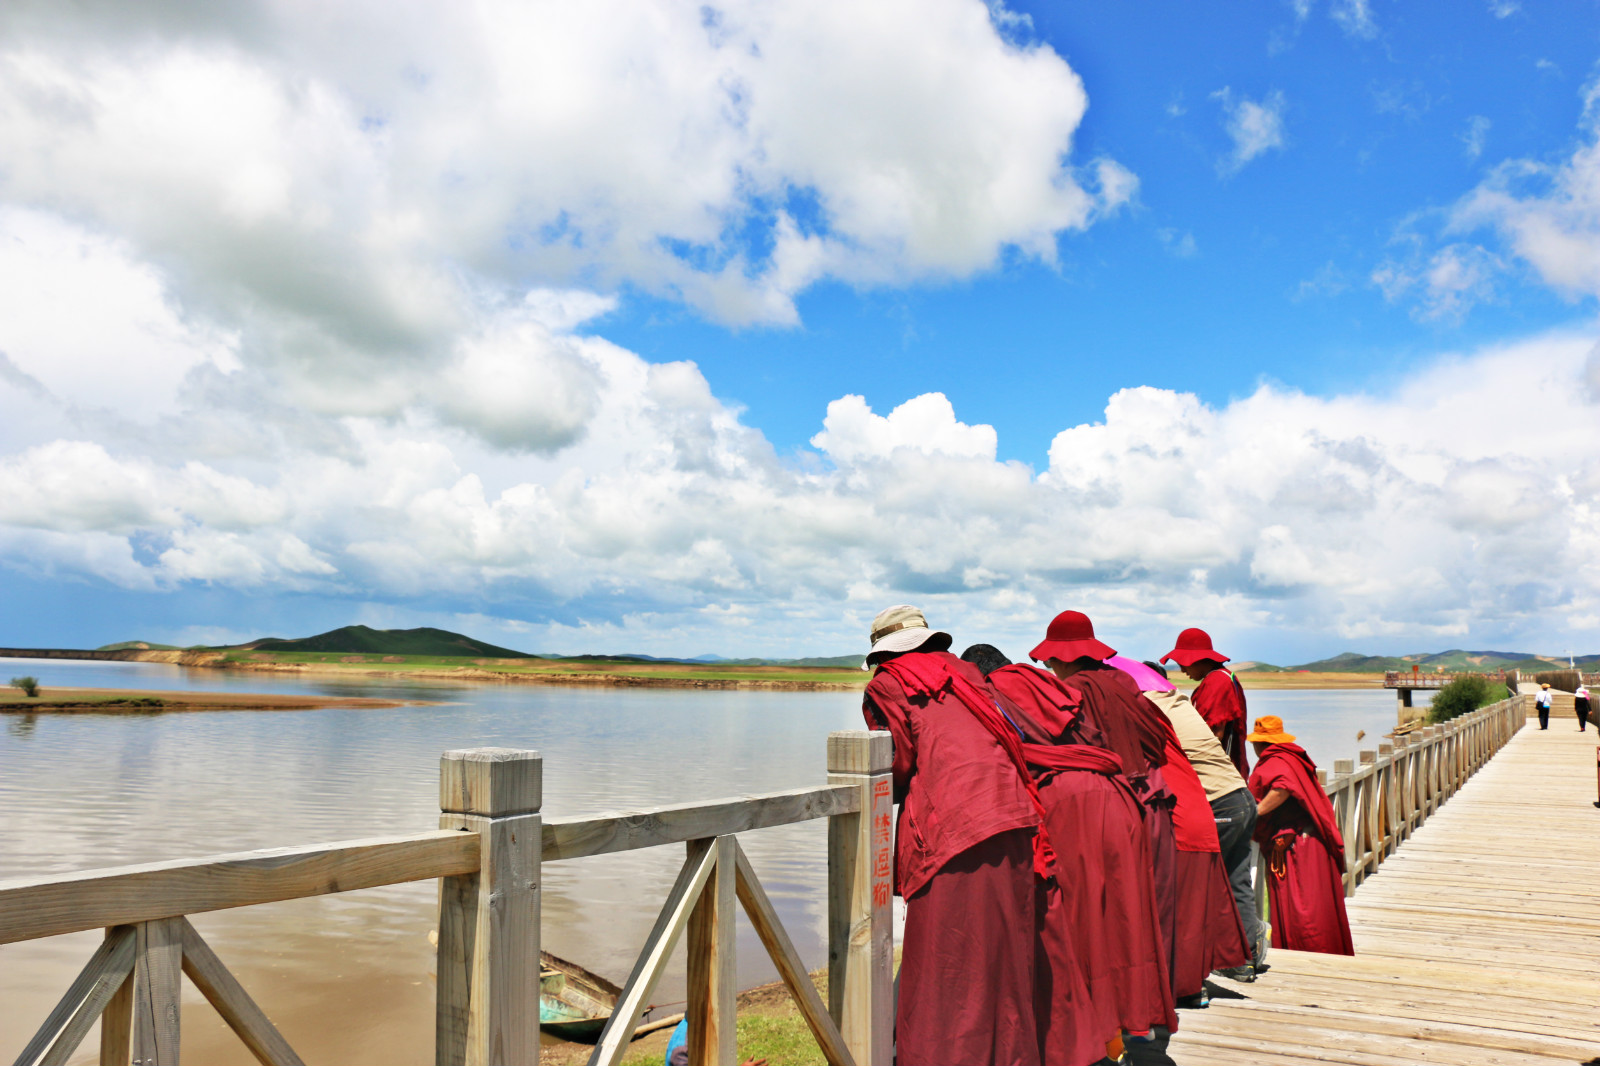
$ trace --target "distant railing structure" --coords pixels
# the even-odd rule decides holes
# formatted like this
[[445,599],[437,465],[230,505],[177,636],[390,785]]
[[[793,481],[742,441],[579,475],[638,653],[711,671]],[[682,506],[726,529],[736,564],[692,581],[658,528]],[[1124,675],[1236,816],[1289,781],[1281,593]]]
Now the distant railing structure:
[[[16,1061],[18,1066],[66,1063],[98,1018],[101,1023],[100,1066],[178,1066],[180,1024],[179,983],[184,972],[265,1066],[300,1066],[302,1061],[186,918],[191,914],[435,878],[440,881],[435,1055],[437,1066],[528,1066],[539,1059],[541,864],[675,843],[687,844],[687,856],[589,1061],[594,1066],[619,1063],[677,942],[687,933],[691,1062],[731,1066],[735,1059],[735,905],[742,905],[831,1066],[888,1066],[892,1060],[891,745],[889,733],[851,731],[829,734],[826,784],[815,787],[581,818],[542,818],[542,759],[536,751],[484,748],[445,752],[440,761],[440,830],[0,882],[0,944],[103,928],[106,937]],[[825,1007],[736,837],[739,832],[828,818],[829,1002]]]
[[1514,684],[1515,671],[1508,673],[1504,671],[1427,673],[1398,671],[1386,671],[1383,687],[1391,689],[1440,689],[1455,680],[1465,676],[1480,676],[1497,683],[1504,684],[1511,678]]
[[[1359,769],[1354,759],[1339,759],[1334,762],[1332,775],[1321,769],[1317,774],[1333,805],[1345,851],[1344,885],[1347,897],[1378,870],[1381,864],[1524,726],[1534,698],[1528,694],[1494,703],[1446,722],[1395,736],[1393,742],[1359,752]],[[1258,856],[1256,871],[1258,905],[1266,917],[1266,858]]]

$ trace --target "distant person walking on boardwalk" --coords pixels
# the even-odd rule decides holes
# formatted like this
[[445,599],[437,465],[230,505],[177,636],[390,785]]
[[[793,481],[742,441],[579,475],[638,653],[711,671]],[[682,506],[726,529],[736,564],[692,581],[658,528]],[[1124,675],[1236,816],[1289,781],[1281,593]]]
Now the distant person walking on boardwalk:
[[1034,1006],[1037,941],[1045,878],[1053,875],[1054,863],[1037,794],[1022,757],[1020,734],[997,707],[979,670],[948,653],[951,636],[930,629],[920,609],[903,604],[881,611],[872,623],[867,665],[876,669],[865,691],[863,713],[869,727],[892,733],[894,799],[900,804],[893,870],[895,891],[907,900],[895,1027],[898,1062],[904,1066],[1035,1066],[1042,1061]]
[[1190,698],[1195,709],[1217,737],[1242,778],[1248,779],[1250,768],[1244,737],[1248,727],[1247,705],[1243,689],[1234,674],[1222,665],[1230,659],[1214,650],[1210,636],[1203,630],[1189,627],[1179,634],[1174,648],[1161,658],[1161,662],[1174,661],[1189,678],[1199,683]]
[[1269,932],[1261,919],[1252,875],[1253,861],[1251,844],[1256,822],[1256,803],[1246,782],[1192,704],[1189,697],[1175,687],[1158,666],[1118,656],[1107,661],[1129,675],[1151,702],[1161,709],[1171,723],[1186,756],[1203,785],[1217,830],[1221,853],[1238,915],[1251,950],[1250,963],[1228,969],[1227,976],[1252,981],[1258,969],[1265,969]]
[[1101,737],[1084,719],[1079,695],[1051,674],[1030,665],[1012,663],[992,645],[968,647],[961,657],[982,669],[1010,717],[1025,734],[1024,753],[1044,804],[1058,871],[1055,890],[1051,891],[1043,935],[1052,973],[1065,965],[1082,973],[1090,1002],[1073,1002],[1056,978],[1048,989],[1041,974],[1039,1008],[1045,1063],[1097,1063],[1107,1054],[1104,1044],[1125,1032],[1144,1033],[1156,1026],[1176,1027],[1159,919],[1156,910],[1149,845],[1142,807],[1115,754],[1096,743]]
[[1259,758],[1249,784],[1258,801],[1255,837],[1268,861],[1268,885],[1273,947],[1351,956],[1355,954],[1344,901],[1344,845],[1331,803],[1318,780],[1314,763],[1277,716],[1262,716],[1248,736]]
[[1170,723],[1127,674],[1106,663],[1117,651],[1095,638],[1091,620],[1080,612],[1065,611],[1052,620],[1044,640],[1029,653],[1081,696],[1085,718],[1103,734],[1105,746],[1119,755],[1129,778],[1147,808],[1158,909],[1162,922],[1174,999],[1180,1007],[1205,1007],[1204,979],[1213,969],[1245,965],[1251,957],[1222,865],[1215,823],[1200,780],[1185,756]]
[[1552,699],[1551,686],[1547,683],[1543,683],[1536,698],[1536,704],[1541,731],[1548,728]]
[[1589,691],[1581,682],[1575,693],[1574,701],[1576,717],[1578,721],[1579,731],[1586,731],[1586,726],[1591,710],[1591,705]]

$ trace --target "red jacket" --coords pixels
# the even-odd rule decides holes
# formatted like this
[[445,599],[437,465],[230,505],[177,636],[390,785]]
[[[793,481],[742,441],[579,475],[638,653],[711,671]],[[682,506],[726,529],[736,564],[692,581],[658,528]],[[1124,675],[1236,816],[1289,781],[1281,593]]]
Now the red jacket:
[[[866,688],[862,713],[869,727],[890,730],[894,745],[893,777],[896,799],[901,805],[896,838],[895,882],[898,895],[911,897],[945,864],[965,850],[1000,833],[1021,828],[1036,829],[1038,822],[1033,803],[1014,763],[992,734],[948,688],[930,697],[910,696],[889,671],[879,669]],[[901,658],[938,657],[944,668],[959,673],[983,692],[991,691],[980,670],[946,652],[911,652]]]
[[1219,740],[1241,776],[1248,780],[1250,769],[1245,737],[1248,733],[1248,719],[1247,706],[1242,687],[1234,676],[1225,667],[1217,667],[1204,677],[1191,695],[1191,702],[1207,725],[1215,732],[1221,729]]

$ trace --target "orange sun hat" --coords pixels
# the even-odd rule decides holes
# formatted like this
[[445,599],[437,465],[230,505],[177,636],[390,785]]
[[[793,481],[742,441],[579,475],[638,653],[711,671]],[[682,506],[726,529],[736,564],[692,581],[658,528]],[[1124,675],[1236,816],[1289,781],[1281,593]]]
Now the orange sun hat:
[[1256,720],[1254,731],[1247,736],[1246,740],[1250,742],[1279,743],[1289,743],[1295,740],[1295,735],[1285,732],[1282,720],[1279,716],[1267,715],[1260,717]]

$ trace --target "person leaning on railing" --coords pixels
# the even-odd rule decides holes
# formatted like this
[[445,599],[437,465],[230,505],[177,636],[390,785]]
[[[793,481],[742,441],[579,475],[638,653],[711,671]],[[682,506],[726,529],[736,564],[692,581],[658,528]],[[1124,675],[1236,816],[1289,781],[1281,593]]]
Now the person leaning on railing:
[[1267,859],[1272,947],[1353,956],[1353,945],[1344,899],[1344,844],[1332,805],[1319,782],[1315,764],[1277,716],[1261,716],[1247,738],[1259,757],[1248,786],[1258,801],[1255,837]]

